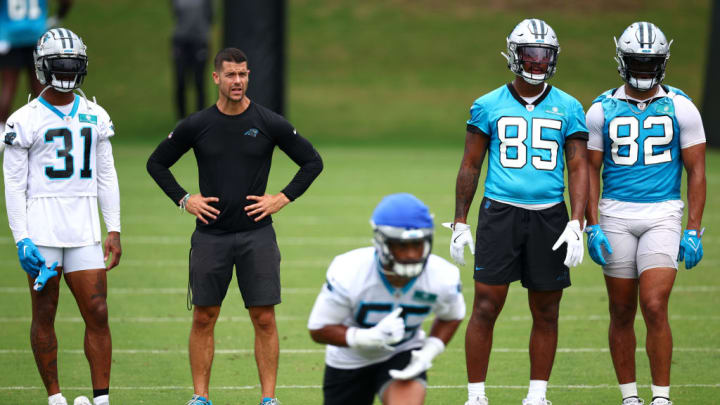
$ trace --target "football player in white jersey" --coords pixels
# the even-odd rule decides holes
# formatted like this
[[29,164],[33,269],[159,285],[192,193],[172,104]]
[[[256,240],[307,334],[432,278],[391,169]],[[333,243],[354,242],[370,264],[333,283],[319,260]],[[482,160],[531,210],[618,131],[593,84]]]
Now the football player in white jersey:
[[[639,301],[647,329],[646,349],[650,362],[652,381],[652,405],[668,405],[669,400],[672,339],[668,316],[668,302],[680,262],[685,260],[685,267],[690,270],[703,258],[701,222],[706,196],[705,155],[705,136],[700,114],[688,96],[678,89],[662,84],[671,43],[657,26],[648,22],[635,22],[616,41],[616,61],[625,85],[604,92],[593,103],[586,115],[589,137],[590,195],[586,214],[589,252],[594,262],[602,266],[609,298],[610,323],[609,330],[610,351],[623,399],[623,405],[642,404],[637,391],[635,365],[636,339],[633,327]],[[688,217],[686,230],[682,233],[683,202],[681,198],[681,181],[683,165],[687,174]],[[602,191],[600,199],[600,178],[602,169]]]
[[[327,280],[316,301],[307,324],[313,341],[327,345],[323,389],[325,405],[372,405],[375,395],[385,404],[423,404],[425,396],[426,373],[435,357],[443,352],[465,315],[465,304],[462,294],[458,268],[438,256],[430,254],[433,235],[433,219],[426,205],[412,195],[403,193],[386,196],[374,210],[371,221],[374,232],[374,247],[359,248],[335,257],[327,272]],[[431,311],[436,314],[428,337],[420,326]]]
[[[111,337],[108,322],[106,272],[117,265],[121,256],[119,188],[109,138],[114,135],[114,127],[106,111],[96,103],[87,100],[79,88],[87,72],[86,47],[80,37],[63,27],[48,30],[38,41],[34,54],[37,78],[46,88],[34,99],[11,115],[2,136],[6,147],[3,165],[6,203],[9,224],[17,245],[21,267],[27,274],[32,304],[31,344],[39,372],[48,394],[49,405],[66,405],[60,390],[57,372],[57,339],[53,328],[58,303],[60,278],[64,275],[66,282],[73,294],[85,323],[85,353],[89,362],[95,405],[107,405],[111,362]],[[108,234],[102,247],[98,207],[99,202]],[[76,88],[82,96],[74,94]]]

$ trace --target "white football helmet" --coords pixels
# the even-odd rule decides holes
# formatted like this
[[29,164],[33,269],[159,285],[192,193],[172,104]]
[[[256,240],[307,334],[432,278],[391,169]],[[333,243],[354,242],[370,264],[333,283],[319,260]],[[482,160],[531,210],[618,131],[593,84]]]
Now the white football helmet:
[[625,29],[620,38],[614,38],[616,47],[616,54],[615,59],[618,64],[618,72],[625,82],[635,89],[642,91],[649,90],[663,81],[667,62],[670,56],[670,46],[673,40],[667,41],[665,34],[654,24],[647,22],[635,22]]
[[[508,67],[512,72],[521,77],[528,83],[537,85],[551,78],[557,70],[557,61],[560,50],[558,39],[553,29],[541,19],[525,19],[516,26],[506,39],[507,45],[507,54],[500,52],[507,59]],[[525,70],[525,63],[531,63],[532,68],[529,72]],[[547,65],[543,72],[542,65]]]
[[68,92],[80,87],[87,73],[88,59],[86,53],[86,46],[80,37],[68,29],[62,28],[54,28],[49,30],[38,40],[34,53],[34,58],[36,75],[40,83],[51,87],[62,92]]
[[[383,199],[374,210],[371,220],[371,224],[374,231],[373,242],[380,262],[384,269],[389,268],[391,274],[412,278],[418,276],[423,272],[432,248],[433,230],[433,218],[427,206],[415,196],[407,193],[390,194]],[[394,257],[390,247],[390,243],[396,243],[419,242],[423,243],[423,253],[416,261],[401,261]]]

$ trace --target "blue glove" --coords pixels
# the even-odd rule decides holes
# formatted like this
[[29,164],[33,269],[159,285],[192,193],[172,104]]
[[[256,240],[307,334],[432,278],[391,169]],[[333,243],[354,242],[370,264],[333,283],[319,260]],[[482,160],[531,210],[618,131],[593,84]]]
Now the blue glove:
[[21,266],[25,272],[33,278],[37,277],[42,267],[45,267],[45,259],[30,238],[21,239],[17,244],[18,250],[18,255]]
[[38,276],[35,280],[33,288],[36,291],[41,291],[44,287],[49,279],[58,275],[58,273],[55,269],[58,264],[57,260],[48,268],[43,265],[40,271]]
[[593,261],[599,265],[603,266],[607,264],[603,256],[603,245],[608,254],[612,254],[612,249],[609,241],[606,237],[601,229],[599,224],[586,226],[585,232],[588,234],[587,245],[589,253]]
[[702,234],[702,230],[699,235],[697,230],[688,229],[684,231],[682,239],[681,238],[678,258],[678,262],[685,260],[686,268],[689,270],[699,263],[703,257],[703,249],[701,240]]

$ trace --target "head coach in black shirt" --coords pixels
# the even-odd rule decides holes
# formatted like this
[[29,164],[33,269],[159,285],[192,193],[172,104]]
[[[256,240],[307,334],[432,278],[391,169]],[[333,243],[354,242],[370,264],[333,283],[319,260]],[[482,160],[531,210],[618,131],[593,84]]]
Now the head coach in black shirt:
[[[237,48],[225,48],[215,57],[213,77],[219,91],[217,103],[182,120],[174,130],[154,151],[147,162],[147,170],[172,201],[196,217],[196,229],[191,238],[190,281],[194,311],[189,346],[189,353],[195,394],[190,402],[199,405],[208,403],[209,382],[213,351],[214,327],[235,267],[240,290],[255,330],[255,354],[264,403],[274,403],[279,347],[274,306],[280,302],[279,251],[270,216],[303,194],[322,170],[323,164],[318,153],[308,140],[302,137],[284,117],[252,101],[246,96],[250,72],[245,54]],[[276,145],[300,167],[293,179],[282,191],[274,195],[265,193],[274,149]],[[200,194],[190,194],[179,185],[169,169],[179,158],[192,148],[198,164]]]

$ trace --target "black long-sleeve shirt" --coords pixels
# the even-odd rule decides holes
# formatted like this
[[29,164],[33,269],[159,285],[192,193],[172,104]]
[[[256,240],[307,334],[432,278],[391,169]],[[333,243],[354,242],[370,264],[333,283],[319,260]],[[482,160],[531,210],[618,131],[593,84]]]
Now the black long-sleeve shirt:
[[198,230],[210,233],[238,232],[260,228],[272,222],[270,215],[257,222],[244,211],[244,207],[256,203],[245,197],[252,195],[262,196],[266,189],[273,151],[276,145],[288,155],[300,168],[292,180],[282,191],[291,201],[304,193],[323,168],[321,157],[309,141],[296,132],[292,125],[281,116],[252,101],[248,108],[239,115],[225,115],[215,105],[191,115],[179,123],[173,132],[157,147],[148,160],[147,171],[176,205],[187,192],[178,183],[169,169],[185,153],[192,147],[197,161],[200,191],[204,197],[219,197],[219,202],[210,204],[220,211],[220,216],[206,224],[196,220]]

